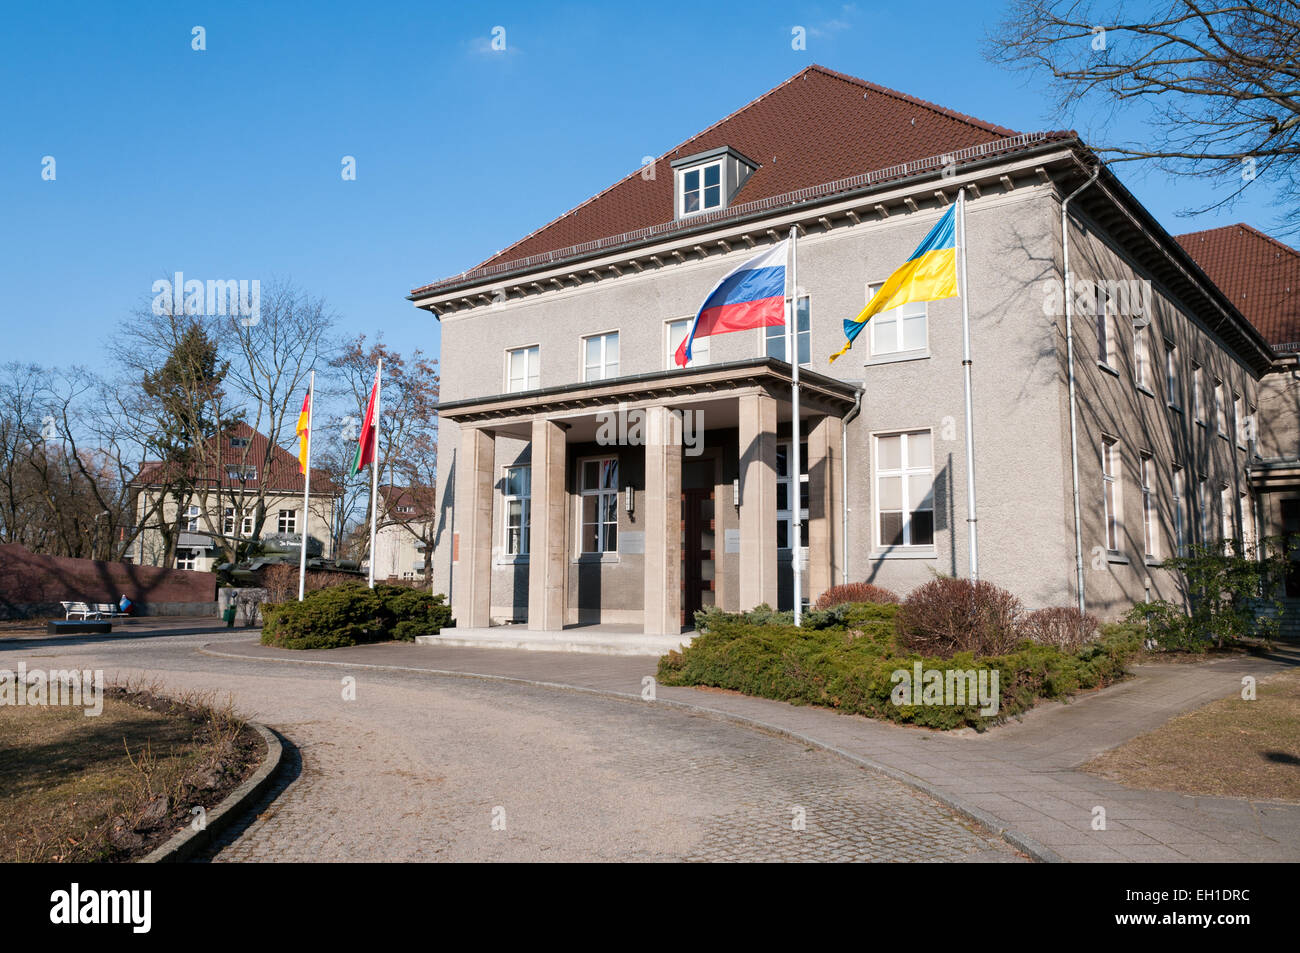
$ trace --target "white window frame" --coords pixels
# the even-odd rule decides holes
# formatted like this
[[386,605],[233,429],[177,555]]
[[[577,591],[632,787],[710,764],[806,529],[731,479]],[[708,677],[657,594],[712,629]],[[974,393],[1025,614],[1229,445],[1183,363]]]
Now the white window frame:
[[[765,356],[788,362],[786,325],[768,326],[761,329],[763,333],[760,356]],[[810,367],[812,363],[811,338],[811,296],[806,293],[799,296],[798,300],[808,318],[806,330],[797,330],[795,337],[795,354],[802,354],[804,348],[800,346],[805,341],[808,345],[808,360],[799,362],[801,367]],[[771,344],[776,341],[780,341],[780,354],[773,354]],[[796,307],[796,329],[800,322],[799,311]]]
[[1233,400],[1233,419],[1236,442],[1239,449],[1246,450],[1248,445],[1243,413],[1244,401],[1241,395],[1234,392],[1232,396]]
[[[724,161],[720,159],[676,170],[677,184],[676,190],[679,213],[678,217],[683,218],[701,214],[726,207],[727,197],[724,193],[725,181]],[[687,186],[687,175],[696,172],[700,175],[698,181],[699,207],[688,211],[687,204],[688,191]],[[707,190],[715,187],[706,185],[706,170],[716,167],[718,174],[718,202],[714,205],[706,207]]]
[[[682,318],[670,319],[665,322],[664,340],[665,346],[665,369],[679,369],[674,357],[680,342],[688,333],[694,320],[694,316]],[[697,337],[693,342],[691,358],[687,362],[687,368],[710,364],[709,355],[710,336]],[[674,325],[683,325],[682,337],[675,344]]]
[[297,532],[297,509],[280,509],[277,513],[277,533],[282,534],[293,534]]
[[1166,359],[1165,374],[1168,406],[1181,411],[1182,405],[1182,378],[1177,345],[1165,341],[1165,355]]
[[191,504],[187,506],[186,519],[186,532],[195,533],[199,532],[199,524],[201,513],[201,508],[197,505]]
[[1205,475],[1201,474],[1198,479],[1197,501],[1198,509],[1198,521],[1201,539],[1200,544],[1207,547],[1210,539],[1209,534],[1209,522],[1211,506],[1208,494],[1209,480]]
[[1249,493],[1242,489],[1238,494],[1238,506],[1241,522],[1241,537],[1243,545],[1243,555],[1248,555],[1255,544],[1255,514]]
[[1179,558],[1187,555],[1187,531],[1186,494],[1185,477],[1183,468],[1175,466],[1172,471],[1172,482],[1175,550]]
[[176,569],[195,571],[197,565],[197,561],[199,557],[199,550],[192,548],[183,548],[176,551]]
[[[503,466],[502,485],[503,506],[502,510],[503,542],[503,552],[510,558],[530,557],[531,538],[531,464]],[[511,531],[515,529],[511,522],[510,504],[517,501],[520,505],[520,520],[518,528],[518,537],[519,545],[515,546],[515,539]],[[521,471],[524,475],[524,492],[512,492],[512,484],[511,475],[513,471]]]
[[1153,455],[1148,452],[1139,452],[1139,477],[1141,485],[1144,543],[1144,555],[1147,560],[1158,560],[1159,516],[1156,501],[1156,490],[1154,484],[1155,469]]
[[[540,385],[540,344],[530,344],[506,349],[505,356],[505,374],[504,393],[519,393],[537,389]],[[520,386],[515,385],[516,376],[512,373],[515,354],[524,354],[524,373],[521,378]]]
[[1225,439],[1229,438],[1227,412],[1224,391],[1225,385],[1223,381],[1216,378],[1214,382],[1213,398],[1214,402],[1215,424],[1217,433]]
[[1237,538],[1236,521],[1234,510],[1236,503],[1236,496],[1231,486],[1226,483],[1220,483],[1220,503],[1221,529],[1224,554],[1229,556],[1232,552],[1232,541]]
[[[619,358],[621,358],[621,345],[619,341],[619,329],[615,329],[581,336],[579,358],[582,369],[582,381],[591,382],[619,377]],[[599,358],[596,364],[588,364],[587,355],[588,342],[599,341]],[[614,340],[614,350],[619,353],[612,363],[608,358],[610,339]]]
[[[933,431],[927,427],[919,429],[874,433],[872,444],[874,473],[873,482],[873,534],[877,551],[918,550],[932,550],[935,545]],[[885,544],[881,524],[881,481],[886,478],[898,478],[900,482],[900,498],[903,542],[897,545]],[[928,511],[931,515],[930,542],[914,543],[912,537],[912,517],[914,512],[927,512],[926,508],[912,505],[910,479],[915,476],[929,476],[930,484],[927,495],[930,501]],[[881,468],[880,463],[880,440],[900,437],[899,468]],[[926,433],[930,444],[930,456],[923,466],[915,465],[911,459],[911,437]]]
[[[792,442],[787,440],[777,443],[777,497],[778,501],[777,516],[777,544],[780,551],[791,551],[793,509],[791,505],[795,498],[790,469]],[[800,505],[801,535],[800,546],[807,546],[806,538],[808,533],[808,507],[802,505],[804,488],[809,486],[809,479],[807,445],[805,440],[801,445],[799,486],[798,490]],[[779,506],[780,488],[785,485],[787,506],[783,508]],[[784,451],[787,472],[782,476],[780,469],[781,452]],[[785,545],[781,544],[781,526],[785,527]]]
[[[929,353],[928,302],[914,302],[874,315],[868,323],[869,349],[871,357],[917,356]],[[904,347],[904,320],[921,318],[925,341],[917,347]],[[884,284],[884,280],[868,283],[866,287],[866,304],[870,301]],[[888,323],[893,325],[892,341],[882,339],[890,336],[882,330]],[[885,315],[892,315],[891,322],[880,322]]]
[[[595,462],[599,465],[599,472],[603,474],[606,461],[613,461],[621,473],[619,457],[613,453],[582,458],[577,461],[579,504],[576,508],[577,530],[576,539],[578,556],[600,556],[617,553],[619,488],[617,478],[614,486],[589,488],[585,484],[586,463]],[[615,516],[613,523],[614,536],[612,548],[609,536],[609,522],[600,518],[593,524],[587,524],[584,519],[585,499],[590,496],[597,496],[597,517],[603,516],[606,506],[605,498],[612,496]],[[595,525],[597,529],[597,549],[585,550],[585,530],[586,525]]]
[[1119,544],[1122,533],[1122,460],[1118,438],[1102,436],[1101,457],[1104,525],[1103,529],[1107,551],[1114,554],[1119,552]]
[[1134,334],[1134,377],[1136,386],[1145,391],[1150,391],[1149,373],[1148,324],[1135,325]]
[[[230,537],[234,536],[234,528],[237,509],[233,506],[225,506],[223,517],[223,535]],[[248,513],[243,516],[240,521],[240,537],[245,538],[252,535],[254,523],[254,514]]]
[[250,464],[227,464],[225,472],[228,480],[235,481],[243,483],[257,480],[257,469],[256,465]]
[[1097,359],[1099,364],[1105,368],[1114,371],[1118,362],[1117,355],[1116,324],[1115,305],[1111,296],[1103,291],[1103,303],[1097,314],[1098,354]]
[[1195,422],[1204,426],[1206,425],[1204,383],[1204,368],[1200,365],[1193,362],[1193,418]]

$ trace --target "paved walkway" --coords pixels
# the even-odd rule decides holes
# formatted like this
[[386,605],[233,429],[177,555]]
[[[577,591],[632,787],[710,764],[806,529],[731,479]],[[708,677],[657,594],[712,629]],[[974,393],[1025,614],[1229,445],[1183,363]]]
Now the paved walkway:
[[[1134,790],[1076,770],[1092,756],[1155,728],[1177,714],[1239,691],[1243,674],[1266,678],[1300,662],[1293,651],[1268,658],[1242,657],[1194,665],[1145,665],[1134,670],[1138,677],[1067,704],[1044,704],[1017,721],[985,733],[943,734],[720,691],[658,686],[657,700],[723,718],[738,719],[830,749],[911,784],[983,822],[1040,859],[1076,861],[1300,861],[1300,805]],[[655,674],[656,659],[393,644],[290,653],[251,642],[231,642],[210,649],[230,654],[356,669],[377,665],[517,680],[641,698],[644,677]],[[1093,830],[1096,808],[1105,809],[1106,830]]]

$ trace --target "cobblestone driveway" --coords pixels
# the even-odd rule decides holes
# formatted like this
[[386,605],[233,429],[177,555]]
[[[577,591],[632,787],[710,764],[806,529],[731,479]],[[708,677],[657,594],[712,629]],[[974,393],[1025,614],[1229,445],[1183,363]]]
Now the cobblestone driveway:
[[913,790],[818,750],[699,715],[578,693],[408,674],[358,670],[355,701],[344,701],[341,680],[348,672],[223,659],[197,654],[206,635],[133,639],[82,647],[6,646],[4,665],[103,668],[110,677],[148,670],[167,688],[228,692],[242,712],[281,731],[297,748],[284,789],[211,858],[217,861],[318,860],[341,861],[726,860],[999,861],[1020,859],[1008,846]]

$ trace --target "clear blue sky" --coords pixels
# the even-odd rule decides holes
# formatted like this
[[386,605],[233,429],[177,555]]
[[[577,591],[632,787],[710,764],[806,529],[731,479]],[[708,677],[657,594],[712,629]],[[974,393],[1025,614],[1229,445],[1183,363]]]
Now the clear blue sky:
[[[814,61],[1022,131],[1060,127],[1043,92],[983,60],[983,36],[1004,12],[999,2],[655,4],[356,2],[48,2],[7,5],[0,52],[0,317],[5,331],[0,360],[93,364],[116,323],[148,298],[152,281],[178,270],[194,278],[290,278],[337,309],[348,332],[376,332],[401,350],[438,351],[437,322],[404,300],[410,288],[468,268],[639,166],[642,155],[661,153]],[[1267,230],[1275,217],[1265,195],[1220,215],[1180,220],[1175,213],[1210,197],[1206,186],[1125,167],[1119,174],[1173,233],[1245,220]],[[807,51],[790,49],[794,25],[807,28]],[[356,181],[339,177],[344,155],[356,157]],[[191,50],[191,29],[205,27],[207,51]],[[489,47],[495,26],[505,27],[506,53]],[[57,180],[42,181],[41,160],[55,157]]]

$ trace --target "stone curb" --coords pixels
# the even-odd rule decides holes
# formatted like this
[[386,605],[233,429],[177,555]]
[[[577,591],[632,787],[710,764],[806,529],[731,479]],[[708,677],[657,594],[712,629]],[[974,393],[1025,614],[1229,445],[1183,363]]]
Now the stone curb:
[[284,757],[284,746],[274,732],[259,723],[248,723],[262,736],[268,751],[263,762],[253,774],[226,797],[215,809],[208,813],[205,828],[196,831],[188,825],[140,860],[136,863],[170,863],[183,862],[215,841],[216,836],[231,825],[244,809],[255,803],[269,786]]
[[[871,759],[862,757],[798,732],[742,715],[680,701],[656,699],[655,704],[733,723],[747,728],[812,746],[890,778],[928,796],[991,832],[1013,847],[1041,863],[1065,863],[1059,854],[1026,835],[1006,826],[991,814],[913,775]],[[208,646],[220,643],[209,643],[198,650],[203,654],[234,659],[413,673],[437,676],[498,682],[591,695],[640,704],[647,703],[637,694],[508,676],[368,663],[353,663],[316,659],[299,659],[230,653],[213,650]]]

